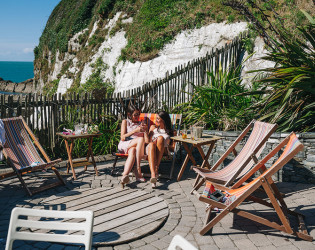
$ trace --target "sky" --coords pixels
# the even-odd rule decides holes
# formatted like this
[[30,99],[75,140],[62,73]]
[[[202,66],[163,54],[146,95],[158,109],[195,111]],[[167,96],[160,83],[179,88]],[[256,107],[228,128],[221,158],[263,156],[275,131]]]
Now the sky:
[[34,61],[34,56],[33,49],[38,45],[40,37],[45,27],[47,21],[54,8],[61,0],[0,0],[0,61]]

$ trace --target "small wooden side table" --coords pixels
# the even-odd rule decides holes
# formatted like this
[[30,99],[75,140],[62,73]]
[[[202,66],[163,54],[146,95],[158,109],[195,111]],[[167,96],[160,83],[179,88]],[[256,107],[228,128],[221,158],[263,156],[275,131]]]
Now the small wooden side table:
[[[76,181],[76,176],[75,172],[74,167],[83,166],[85,166],[85,170],[87,170],[87,166],[89,165],[93,165],[96,174],[98,177],[98,172],[95,161],[92,148],[92,143],[94,138],[96,137],[100,137],[103,133],[91,134],[70,135],[66,135],[60,132],[55,134],[62,137],[63,138],[64,138],[66,148],[68,155],[67,169],[67,173],[69,173],[70,166],[72,171],[73,177]],[[83,139],[86,138],[88,143],[88,150],[87,154],[86,159],[82,160],[78,159],[72,159],[72,153],[74,145],[75,140],[78,139]],[[91,162],[89,159],[91,156]]]
[[[191,160],[194,165],[196,165],[196,162],[192,154],[193,149],[195,146],[198,150],[203,160],[201,167],[203,168],[206,167],[210,169],[210,165],[208,161],[208,159],[212,150],[213,149],[216,142],[217,141],[221,139],[221,137],[208,135],[204,135],[200,138],[193,140],[191,138],[189,134],[186,139],[183,139],[182,136],[175,136],[170,139],[172,139],[177,142],[181,142],[183,145],[187,153],[187,155],[183,163],[177,178],[178,182],[181,178],[188,163],[189,159]],[[207,154],[205,155],[201,147],[204,145],[209,145],[209,148]],[[192,144],[189,148],[188,144]]]

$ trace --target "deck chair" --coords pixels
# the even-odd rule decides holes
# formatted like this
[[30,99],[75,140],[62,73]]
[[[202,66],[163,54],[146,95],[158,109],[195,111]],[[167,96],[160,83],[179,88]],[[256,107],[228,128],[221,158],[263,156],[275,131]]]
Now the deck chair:
[[[11,250],[15,240],[39,241],[50,242],[67,243],[84,244],[86,249],[91,249],[92,242],[93,224],[94,216],[92,211],[67,211],[47,210],[24,208],[19,208],[17,207],[12,210],[5,250]],[[73,231],[80,232],[80,234],[76,233],[60,234],[60,231]],[[59,233],[51,233],[51,230],[57,230]],[[40,216],[40,220],[36,219]],[[61,219],[66,219],[66,221]]]
[[[215,189],[223,191],[227,196],[227,200],[223,203],[201,195],[196,191],[193,192],[199,199],[199,200],[208,204],[205,224],[199,234],[203,235],[206,233],[230,212],[270,227],[298,237],[304,240],[312,241],[313,239],[307,232],[303,219],[304,217],[302,214],[289,210],[286,204],[272,178],[272,176],[276,173],[300,151],[303,149],[303,145],[299,141],[295,134],[291,133],[288,137],[283,140],[280,144],[258,163],[236,183],[231,188],[215,183],[211,183]],[[281,222],[280,224],[240,209],[238,207],[245,199],[259,203],[275,210]],[[292,215],[296,217],[300,223],[300,231],[296,231],[292,228],[288,219],[288,215]],[[262,186],[270,201],[265,200],[254,196],[253,193],[255,191]],[[284,147],[283,152],[272,166],[268,169],[264,166],[268,161],[280,151]],[[241,186],[245,181],[257,171],[261,172],[260,176],[259,176],[244,186]],[[215,213],[213,212],[218,209],[223,210],[214,217]]]
[[[160,175],[160,177],[164,177],[170,179],[172,179],[173,174],[174,170],[176,157],[176,153],[178,149],[178,143],[176,143],[174,149],[168,150],[168,155],[163,156],[162,160],[169,159],[170,159],[172,163],[171,167],[169,176]],[[173,129],[178,135],[180,130],[182,119],[182,114],[170,114],[171,121]],[[153,113],[141,113],[140,116],[140,121],[146,119],[147,121],[148,128],[150,128],[150,126],[155,124],[156,120],[157,114]],[[114,174],[115,168],[119,157],[126,158],[128,157],[128,154],[116,153],[115,151],[113,154],[115,157],[111,173],[112,176]]]
[[[213,166],[210,170],[205,168],[196,167],[192,167],[198,175],[197,176],[191,194],[194,190],[198,190],[202,186],[205,181],[209,181],[218,183],[226,186],[230,186],[238,178],[239,178],[248,172],[252,167],[257,162],[260,155],[264,148],[269,137],[273,134],[277,127],[277,124],[271,124],[257,121],[253,120],[238,137],[233,143],[221,157]],[[244,146],[238,155],[235,148],[238,144],[245,136],[249,132],[252,127],[252,131]],[[218,171],[217,169],[220,166],[230,153],[233,153],[235,157],[228,165]]]
[[[2,120],[4,124],[6,140],[5,145],[4,143],[3,153],[9,165],[13,168],[14,172],[9,174],[10,175],[1,176],[2,179],[11,176],[17,175],[22,185],[30,196],[38,192],[60,185],[66,185],[63,179],[56,168],[55,169],[55,164],[59,163],[62,159],[58,159],[53,161],[52,162],[44,150],[31,130],[27,125],[24,119],[20,116],[15,118],[7,118]],[[22,176],[27,173],[46,169],[51,168],[54,172],[58,180],[57,182],[51,183],[47,185],[36,188],[30,189],[26,184]],[[45,158],[46,162],[42,159],[37,150],[37,148]]]

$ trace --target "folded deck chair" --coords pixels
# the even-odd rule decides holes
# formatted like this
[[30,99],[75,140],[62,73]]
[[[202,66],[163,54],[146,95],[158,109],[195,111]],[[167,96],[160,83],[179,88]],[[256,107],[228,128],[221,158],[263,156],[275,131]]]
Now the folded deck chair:
[[[171,122],[173,130],[178,134],[179,134],[182,118],[182,114],[170,114]],[[169,176],[167,176],[167,178],[172,179],[175,164],[177,147],[178,147],[178,143],[175,143],[175,148],[171,150],[168,150],[168,155],[164,156],[171,159],[172,163]],[[146,119],[147,121],[148,128],[150,128],[150,126],[155,124],[156,120],[157,114],[153,113],[141,113],[140,116],[140,121]],[[127,158],[129,154],[116,153],[112,153],[115,157],[113,167],[111,173],[113,176],[118,158],[118,157]],[[165,176],[160,176],[163,177]]]
[[[271,124],[257,121],[253,120],[245,129],[234,142],[221,157],[213,166],[210,170],[205,168],[192,167],[198,174],[195,182],[194,187],[191,193],[195,190],[198,190],[200,187],[206,180],[229,186],[237,179],[247,173],[258,160],[259,157],[265,146],[268,139],[277,128],[277,124]],[[249,132],[252,127],[252,131],[244,146],[238,155],[235,148],[238,144],[245,136]],[[235,157],[228,165],[218,171],[217,169],[227,157],[232,151]]]
[[[58,185],[65,185],[65,183],[58,171],[54,166],[57,163],[61,161],[61,159],[56,160],[52,161],[50,159],[22,117],[15,118],[7,118],[2,120],[4,124],[6,141],[5,142],[3,150],[3,153],[9,164],[13,169],[15,173],[18,177],[22,185],[30,196],[38,192],[54,187]],[[58,181],[38,188],[32,189],[28,188],[23,178],[23,174],[34,172],[34,171],[48,169],[46,168],[51,168],[56,175]],[[40,152],[45,158],[46,162],[42,159],[35,147],[36,146]]]
[[[229,188],[219,184],[211,183],[215,189],[220,190],[225,194],[227,199],[224,203],[209,198],[199,194],[196,190],[194,194],[198,196],[199,200],[208,204],[205,224],[200,233],[202,236],[214,226],[226,215],[230,212],[236,213],[238,215],[289,234],[295,235],[304,240],[312,241],[313,239],[307,232],[303,219],[304,217],[302,214],[289,210],[277,187],[271,177],[276,173],[300,151],[303,149],[303,145],[299,141],[295,134],[291,132],[291,134],[255,166],[234,185],[236,187]],[[274,209],[278,216],[281,223],[278,223],[237,208],[245,199],[253,201]],[[292,228],[288,219],[289,214],[297,217],[300,223],[300,231],[296,231]],[[253,192],[262,186],[270,201],[265,200],[254,196]],[[285,148],[280,156],[272,166],[268,170],[264,165],[281,150],[285,145]],[[261,175],[242,187],[241,185],[258,170],[261,171]],[[218,209],[223,210],[219,213],[216,213],[216,215],[213,219],[214,211]]]

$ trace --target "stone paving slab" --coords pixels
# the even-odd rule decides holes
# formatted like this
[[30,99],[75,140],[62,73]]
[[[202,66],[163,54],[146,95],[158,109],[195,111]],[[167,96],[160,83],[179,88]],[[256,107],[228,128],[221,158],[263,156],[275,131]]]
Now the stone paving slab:
[[[196,175],[187,167],[180,182],[173,180],[162,180],[158,184],[158,188],[153,190],[149,182],[137,184],[133,178],[127,188],[144,190],[164,199],[168,205],[169,211],[169,216],[166,221],[158,230],[151,234],[135,241],[111,247],[110,246],[98,247],[99,250],[108,249],[167,249],[174,235],[178,234],[184,237],[199,249],[269,249],[304,249],[315,249],[315,242],[302,241],[294,236],[288,235],[233,214],[228,215],[213,228],[212,233],[202,236],[198,233],[202,227],[205,214],[205,205],[190,193]],[[25,207],[33,207],[50,196],[67,191],[90,188],[115,187],[119,186],[119,176],[110,176],[110,169],[112,161],[98,162],[98,167],[100,175],[96,177],[91,165],[85,173],[82,168],[76,168],[78,180],[72,180],[71,175],[65,177],[67,185],[42,192],[29,198],[22,188],[17,178],[0,181],[0,249],[4,249],[11,210],[16,206]],[[292,183],[277,183],[280,191],[286,193],[285,200],[290,208],[299,210],[307,216],[305,220],[310,234],[315,238],[315,185]],[[41,242],[26,242],[16,241],[14,249],[80,249],[76,246]],[[248,202],[240,207],[251,211],[255,211],[259,214],[273,219],[272,210],[261,205]],[[42,181],[40,177],[33,177],[27,182],[37,183]],[[124,160],[117,163],[118,168],[123,169]],[[177,164],[175,172],[176,177],[181,164]],[[65,171],[64,165],[61,164],[61,171]],[[104,160],[104,157],[99,159]]]

